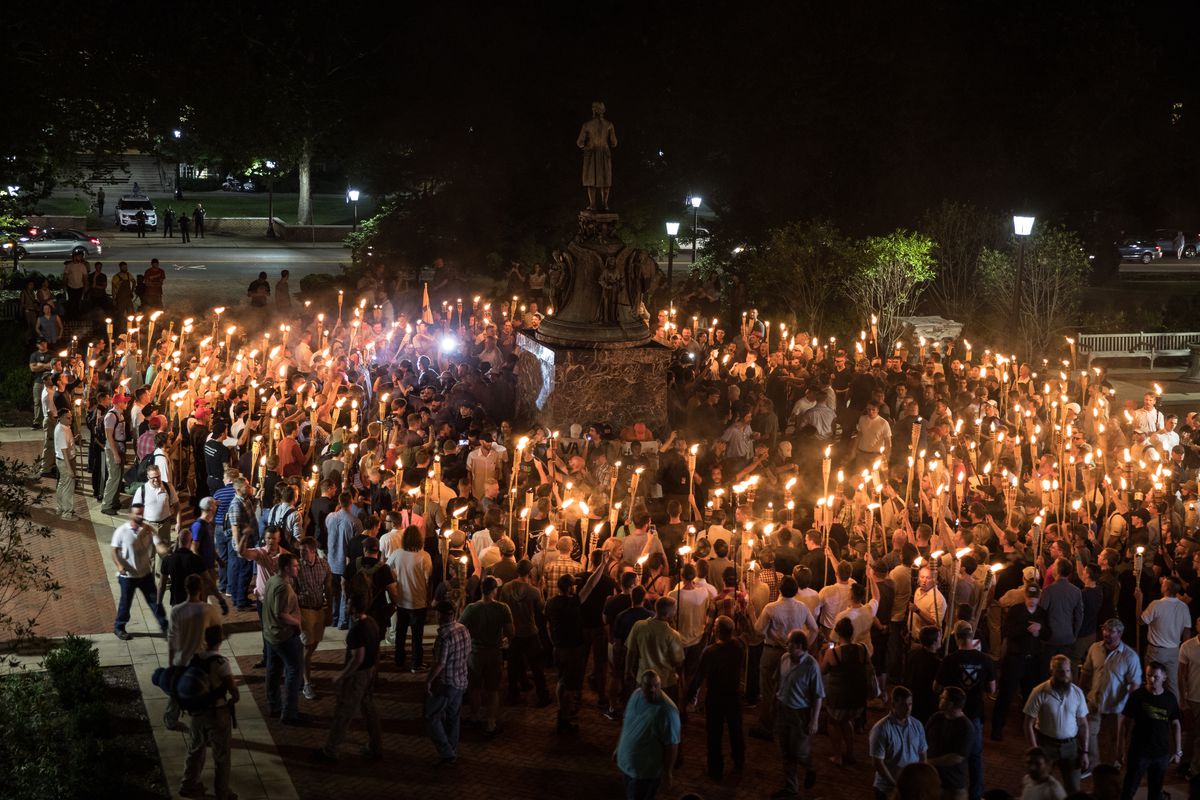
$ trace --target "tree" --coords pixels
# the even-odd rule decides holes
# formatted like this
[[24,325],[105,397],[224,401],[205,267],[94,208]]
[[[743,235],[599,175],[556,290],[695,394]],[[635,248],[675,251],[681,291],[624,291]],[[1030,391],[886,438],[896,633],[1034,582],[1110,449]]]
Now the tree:
[[[1025,244],[1023,284],[1016,288],[1020,243],[1014,239],[1005,250],[986,249],[981,257],[981,273],[984,285],[995,304],[994,330],[998,334],[1015,329],[1021,353],[1028,358],[1043,356],[1061,349],[1062,337],[1071,333],[1077,323],[1082,291],[1090,275],[1091,268],[1081,242],[1074,233],[1060,227],[1040,225]],[[1014,289],[1018,290],[1018,319],[1014,321],[1007,317],[1012,306]]]
[[865,324],[873,314],[878,317],[878,341],[884,343],[881,352],[901,334],[903,328],[899,318],[913,314],[924,286],[936,277],[932,240],[923,234],[898,230],[884,236],[867,238],[858,245],[859,263],[848,281],[846,293]]
[[1003,220],[1000,216],[968,204],[945,201],[937,208],[926,211],[919,228],[935,242],[933,253],[937,275],[928,288],[928,296],[939,314],[968,324],[974,319],[981,302],[980,281],[980,258],[986,248],[1000,248],[1004,242]]
[[796,222],[770,231],[767,242],[753,251],[750,267],[746,272],[750,297],[762,298],[761,302],[771,299],[795,317],[797,326],[811,333],[819,333],[827,309],[841,291],[850,262],[851,245],[830,221],[818,219]]
[[35,630],[38,613],[50,601],[58,598],[61,587],[52,573],[50,556],[35,554],[35,544],[38,539],[46,539],[52,536],[48,527],[37,525],[31,520],[29,509],[41,501],[47,491],[31,484],[28,468],[15,460],[0,459],[0,641],[13,645],[31,637]]

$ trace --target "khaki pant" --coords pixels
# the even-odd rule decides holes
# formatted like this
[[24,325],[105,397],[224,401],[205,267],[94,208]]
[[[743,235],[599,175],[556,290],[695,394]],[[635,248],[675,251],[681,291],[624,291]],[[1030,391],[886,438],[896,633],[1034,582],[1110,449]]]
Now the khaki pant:
[[56,490],[57,510],[60,515],[74,514],[75,476],[72,463],[58,457],[56,463],[59,475]]
[[231,759],[232,721],[228,707],[222,706],[203,712],[192,714],[185,769],[181,789],[199,786],[201,773],[204,767],[207,747],[212,746],[215,771],[213,792],[218,800],[225,800],[229,795],[229,786]]
[[39,461],[38,468],[40,472],[48,472],[53,468],[55,461],[55,455],[54,440],[55,428],[58,423],[54,419],[48,418],[44,418],[43,423],[44,437],[42,454]]
[[1117,729],[1119,713],[1101,714],[1097,712],[1091,712],[1088,717],[1089,729],[1089,750],[1092,760],[1091,766],[1094,768],[1101,765],[1111,765],[1119,760],[1123,760],[1124,756],[1119,750],[1119,744],[1117,740]]
[[759,727],[768,732],[774,732],[777,702],[776,695],[778,688],[778,681],[780,664],[784,649],[769,644],[764,647],[760,665],[760,684]]
[[33,401],[33,426],[39,426],[43,424],[44,417],[41,399],[43,388],[40,378],[34,384],[32,389]]
[[105,471],[106,475],[102,505],[102,509],[113,509],[118,499],[122,477],[123,459],[113,454],[112,449],[106,446],[104,451]]

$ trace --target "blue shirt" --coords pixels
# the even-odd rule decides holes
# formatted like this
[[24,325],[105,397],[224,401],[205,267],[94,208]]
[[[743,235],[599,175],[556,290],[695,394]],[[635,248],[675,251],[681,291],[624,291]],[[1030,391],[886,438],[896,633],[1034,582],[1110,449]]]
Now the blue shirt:
[[813,706],[818,698],[824,698],[825,694],[820,669],[815,659],[806,653],[793,665],[790,660],[790,655],[786,654],[781,658],[780,667],[779,686],[776,697],[783,706],[793,709],[807,709]]
[[[927,751],[925,731],[921,723],[910,715],[903,720],[897,720],[892,714],[888,714],[871,729],[868,740],[870,757],[883,760],[892,775],[897,775],[904,766],[921,761],[921,754]],[[873,786],[882,792],[889,792],[897,788],[876,770]]]
[[660,699],[656,702],[648,701],[640,688],[634,691],[626,706],[620,738],[617,747],[617,765],[623,773],[634,779],[655,779],[661,777],[664,767],[665,748],[670,745],[679,745],[681,729],[679,712],[672,700],[664,693],[660,693]]
[[192,537],[198,544],[199,556],[207,569],[214,569],[217,565],[217,557],[212,524],[200,519],[196,519],[191,526]]
[[345,574],[347,550],[349,544],[359,526],[358,520],[344,509],[340,509],[326,516],[327,544],[327,557],[331,572],[339,576]]

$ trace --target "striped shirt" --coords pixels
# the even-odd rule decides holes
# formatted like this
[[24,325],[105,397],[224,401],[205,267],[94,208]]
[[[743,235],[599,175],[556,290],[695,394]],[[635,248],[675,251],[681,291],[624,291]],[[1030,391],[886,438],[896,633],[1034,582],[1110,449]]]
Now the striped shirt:
[[471,637],[467,627],[456,621],[452,621],[439,626],[433,652],[433,665],[442,667],[437,680],[448,687],[464,690],[468,687],[468,673],[467,666],[468,656],[471,650]]
[[213,499],[217,501],[217,509],[214,521],[215,526],[220,530],[224,525],[225,517],[236,491],[231,483],[223,486],[212,494]]

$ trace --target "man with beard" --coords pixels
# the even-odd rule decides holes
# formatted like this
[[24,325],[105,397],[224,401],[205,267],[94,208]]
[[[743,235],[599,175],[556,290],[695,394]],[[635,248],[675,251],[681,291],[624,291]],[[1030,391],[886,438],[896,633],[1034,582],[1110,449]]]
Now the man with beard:
[[1042,747],[1051,762],[1057,764],[1062,774],[1064,786],[1069,794],[1079,791],[1081,771],[1089,768],[1089,730],[1087,701],[1083,690],[1072,682],[1072,664],[1067,656],[1060,654],[1052,658],[1050,664],[1051,678],[1038,685],[1030,695],[1024,709],[1024,730],[1030,747]]

